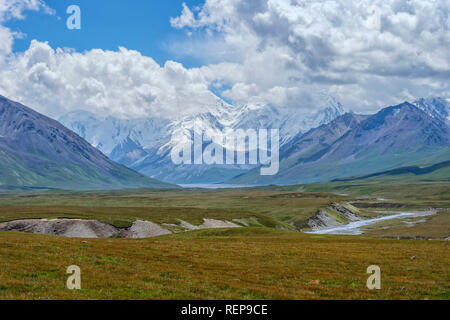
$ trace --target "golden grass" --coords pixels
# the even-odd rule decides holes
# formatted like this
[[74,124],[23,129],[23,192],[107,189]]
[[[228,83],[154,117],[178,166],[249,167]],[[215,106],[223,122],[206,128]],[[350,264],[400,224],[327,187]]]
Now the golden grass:
[[[144,240],[106,239],[87,240],[86,244],[79,239],[69,239],[52,236],[12,233],[0,233],[0,299],[446,299],[450,298],[449,267],[449,243],[445,241],[405,241],[347,236],[326,236],[308,235],[263,228],[204,230]],[[82,271],[82,291],[70,291],[65,288],[67,266],[74,264],[80,266]],[[382,273],[382,290],[370,292],[366,287],[366,268],[373,264],[380,265]],[[311,280],[319,280],[320,284],[311,284]]]
[[[404,241],[356,236],[308,235],[260,227],[196,231],[143,240],[109,239],[82,240],[40,235],[13,233],[0,233],[0,299],[450,299],[449,241]],[[393,186],[352,186],[348,189],[333,188],[333,192],[342,193],[358,190],[357,195],[351,197],[332,194],[318,193],[319,189],[306,194],[290,188],[241,190],[179,190],[161,191],[145,190],[78,192],[6,193],[0,194],[0,222],[25,218],[72,218],[95,219],[121,227],[129,226],[136,218],[161,223],[176,223],[179,218],[197,225],[205,218],[225,219],[255,217],[266,226],[273,227],[281,222],[294,224],[301,228],[309,217],[334,202],[361,200],[360,202],[381,203],[375,199],[380,195],[406,207],[428,208],[448,205],[448,185],[433,185]],[[416,234],[434,236],[448,233],[448,214],[429,217],[427,222],[409,228],[400,224],[390,225],[388,230],[379,229],[371,230],[370,235],[386,237]],[[82,268],[82,290],[74,292],[65,289],[66,269],[72,263]],[[369,291],[365,284],[368,276],[364,271],[372,264],[380,265],[382,272],[382,291]],[[360,214],[370,216],[371,212],[362,208]]]

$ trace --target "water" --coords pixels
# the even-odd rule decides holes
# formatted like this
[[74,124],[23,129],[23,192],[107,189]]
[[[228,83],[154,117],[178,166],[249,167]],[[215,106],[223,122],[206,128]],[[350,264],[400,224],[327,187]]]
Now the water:
[[257,185],[242,185],[222,184],[178,184],[183,188],[192,188],[211,189],[230,189],[245,188],[254,187]]
[[352,222],[346,225],[341,226],[337,227],[332,227],[319,230],[307,233],[316,234],[327,234],[350,235],[359,235],[365,233],[359,229],[362,227],[375,224],[382,221],[397,219],[402,219],[414,217],[421,217],[431,215],[435,212],[403,212],[403,213],[386,216],[370,219]]

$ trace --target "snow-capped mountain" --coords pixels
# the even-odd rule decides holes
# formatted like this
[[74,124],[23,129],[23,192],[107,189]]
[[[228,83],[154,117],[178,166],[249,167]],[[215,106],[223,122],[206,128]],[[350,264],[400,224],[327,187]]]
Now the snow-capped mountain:
[[[209,136],[213,136],[227,128],[236,129],[280,129],[280,145],[286,144],[294,137],[318,126],[329,123],[344,113],[342,105],[332,97],[322,94],[316,105],[303,106],[299,104],[299,108],[277,107],[270,105],[253,105],[233,106],[218,98],[215,104],[204,111],[190,116],[174,119],[149,118],[145,119],[123,120],[112,117],[98,116],[86,111],[76,111],[65,115],[59,119],[61,123],[78,134],[115,161],[125,165],[147,175],[175,183],[221,182],[247,170],[253,166],[216,166],[218,175],[211,166],[181,167],[175,168],[170,157],[170,151],[182,139],[190,139],[193,131],[202,132]],[[313,112],[308,110],[318,110]]]
[[425,99],[426,98],[419,99],[413,102],[413,106],[414,105],[423,111],[427,113],[431,117],[440,119],[450,123],[450,99],[429,97]]
[[427,104],[423,110],[408,102],[385,108],[373,115],[366,115],[346,114],[326,125],[321,126],[295,138],[280,150],[280,170],[276,176],[260,176],[258,168],[225,182],[229,184],[296,184],[326,181],[336,179],[377,173],[402,167],[428,165],[449,161],[450,157],[450,126],[439,116],[430,111],[441,110],[435,99],[432,106],[439,108],[433,108]]
[[138,146],[145,148],[150,148],[154,145],[158,145],[167,135],[167,128],[170,123],[167,119],[153,118],[129,120],[123,120],[112,117],[99,116],[87,111],[74,111],[63,116],[58,120],[68,128],[78,133],[82,138],[86,139],[95,147],[109,156],[114,152],[116,148],[122,146],[131,140]]
[[[300,102],[298,108],[287,107],[277,108],[271,105],[248,105],[241,107],[240,114],[233,128],[276,128],[280,130],[281,145],[288,143],[294,137],[300,133],[304,133],[323,124],[327,124],[345,113],[342,104],[329,95],[321,94],[316,105],[301,105]],[[312,112],[306,112],[309,110],[317,110]]]
[[[322,178],[334,178],[332,174],[327,175],[319,173],[328,168],[333,168],[339,159],[350,159],[348,165],[339,176],[368,173],[366,171],[383,169],[405,164],[399,154],[406,151],[412,163],[440,154],[442,145],[447,146],[446,134],[433,134],[450,126],[450,114],[449,99],[441,98],[418,99],[410,104],[406,103],[396,107],[387,108],[376,115],[361,116],[344,113],[342,105],[331,96],[323,95],[312,106],[305,103],[298,108],[278,107],[271,105],[250,104],[241,106],[233,106],[218,98],[215,104],[202,112],[192,115],[175,119],[163,119],[153,118],[133,120],[122,120],[111,117],[102,117],[84,111],[71,113],[59,119],[62,123],[79,134],[114,160],[153,178],[173,183],[220,183],[225,181],[240,183],[258,183],[266,181],[258,175],[251,178],[252,172],[259,172],[255,165],[174,165],[170,156],[171,150],[183,140],[191,138],[194,131],[205,133],[210,137],[226,129],[280,129],[280,171],[276,178],[267,177],[267,183],[294,181],[301,177],[319,181]],[[315,149],[320,149],[314,157],[328,157],[322,169],[305,170],[303,163]],[[357,165],[350,160],[361,156],[362,153],[380,160],[372,162],[364,160]],[[353,149],[363,133],[368,140],[358,144],[364,152]],[[352,139],[343,133],[357,131],[360,126],[364,127]],[[298,164],[299,171],[286,169],[286,165]],[[418,133],[414,138],[404,135],[409,132]],[[436,148],[430,140],[437,140],[440,144]],[[398,146],[392,153],[386,146]],[[332,153],[333,147],[337,145],[341,146]],[[422,138],[427,140],[422,143],[417,142]],[[333,137],[336,135],[340,137],[334,142]],[[411,124],[412,119],[417,120],[415,124]],[[403,127],[399,129],[400,123],[404,123]],[[396,156],[389,159],[391,153]],[[300,158],[292,160],[295,155]],[[386,157],[382,162],[381,155]],[[383,117],[387,111],[389,116]],[[378,154],[380,148],[384,151]]]

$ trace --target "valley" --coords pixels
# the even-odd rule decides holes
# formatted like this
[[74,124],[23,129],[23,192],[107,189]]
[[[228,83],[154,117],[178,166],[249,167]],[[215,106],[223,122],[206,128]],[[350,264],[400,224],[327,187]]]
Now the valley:
[[[342,106],[334,100],[326,100],[325,107],[305,123],[269,106],[236,109],[221,103],[207,112],[173,122],[156,119],[143,119],[138,123],[83,114],[84,120],[70,125],[77,133],[23,105],[0,96],[0,272],[0,299],[448,299],[450,189],[449,160],[450,132],[446,119],[448,100],[426,100],[389,107],[373,115],[343,114]],[[167,158],[176,142],[170,136],[175,130],[181,138],[190,136],[199,120],[203,120],[202,131],[212,133],[229,125],[252,128],[255,113],[263,119],[258,125],[281,125],[279,173],[271,177],[260,175],[261,167],[247,165],[177,166]],[[75,292],[65,289],[66,267],[77,265],[83,273],[83,288]],[[366,268],[371,265],[379,265],[383,273],[383,290],[369,291],[366,285]],[[124,134],[110,140],[109,125]],[[107,136],[87,136],[94,128]],[[145,137],[154,142],[143,147],[139,139]],[[101,152],[107,148],[111,159]],[[85,127],[86,121],[94,127]]]
[[[300,319],[309,310],[319,317],[356,314],[356,308],[389,314],[396,305],[403,316],[416,310],[437,311],[427,299],[445,308],[450,296],[450,0],[335,1],[263,0],[111,1],[0,0],[0,300],[3,313],[54,315],[58,303],[72,314],[91,314],[78,303],[74,309],[60,300],[99,300],[95,310],[100,315],[136,312],[141,306],[144,317],[171,319]],[[16,300],[50,301],[22,309]],[[133,305],[126,309],[117,299]]]
[[[144,119],[121,119],[96,115],[86,111],[75,111],[61,117],[59,121],[85,139],[113,160],[158,180],[178,184],[219,184],[254,185],[312,183],[375,173],[415,165],[432,165],[450,159],[450,133],[447,119],[450,114],[450,100],[438,97],[416,100],[386,107],[374,114],[358,114],[346,111],[340,102],[330,96],[324,95],[318,98],[318,103],[310,114],[299,113],[296,109],[279,108],[269,105],[254,105],[232,106],[220,100],[202,112],[175,120],[150,118]],[[228,159],[229,144],[219,140],[203,147],[221,146],[228,157],[222,156],[216,164],[174,165],[170,154],[181,142],[192,141],[194,135],[212,137],[219,136],[225,130],[244,130],[279,129],[279,172],[273,176],[261,176],[261,167],[250,162],[251,145],[246,152],[247,161],[238,165]],[[187,163],[192,163],[193,159],[188,156]]]
[[[173,228],[172,233],[144,239],[122,239],[113,235],[102,239],[76,238],[18,232],[0,232],[0,298],[5,299],[366,299],[448,299],[448,254],[449,244],[450,186],[442,182],[404,184],[390,181],[382,187],[359,181],[357,186],[350,182],[329,183],[320,187],[327,192],[317,191],[318,185],[275,186],[212,190],[198,189],[165,190],[81,191],[1,192],[0,197],[0,223],[22,219],[67,219],[98,220],[125,231],[137,221],[147,220],[159,225]],[[436,207],[436,214],[397,220],[382,221],[362,228],[364,235],[309,234],[308,221],[322,210],[345,225],[351,217],[343,208],[351,209],[361,220],[408,211],[426,211]],[[73,263],[82,269],[83,289],[75,292],[65,289],[65,268]],[[380,265],[383,273],[383,290],[367,291],[365,269],[372,264]],[[216,229],[183,230],[183,225],[200,226],[206,219],[234,222],[240,228],[223,225]]]

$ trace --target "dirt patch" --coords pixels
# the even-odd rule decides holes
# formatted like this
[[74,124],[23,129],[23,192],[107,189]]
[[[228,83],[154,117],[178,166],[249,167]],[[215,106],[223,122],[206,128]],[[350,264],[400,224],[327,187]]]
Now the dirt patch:
[[119,234],[119,230],[108,224],[93,220],[67,219],[57,219],[53,220],[41,219],[32,219],[28,220],[19,220],[2,223],[0,225],[0,231],[13,231],[34,233],[41,234],[49,234],[75,238],[75,237],[84,238],[105,238],[112,237]]
[[[0,231],[12,231],[33,233],[40,234],[57,235],[72,238],[109,238],[113,237],[124,238],[147,238],[170,234],[173,232],[157,224],[147,221],[140,220],[134,221],[131,227],[125,229],[117,228],[111,225],[95,220],[67,219],[57,219],[53,220],[41,219],[29,219],[27,220],[18,220],[4,223],[0,223]],[[231,228],[235,228],[242,227],[232,222],[205,218],[203,224],[198,226],[193,225],[181,220],[181,227],[186,231],[200,229]]]
[[204,221],[202,225],[195,226],[185,221],[181,220],[180,221],[181,226],[186,229],[189,230],[206,229],[227,228],[238,228],[242,226],[236,224],[232,222],[219,220],[211,219],[204,219]]
[[153,223],[146,221],[135,221],[130,228],[125,229],[121,229],[105,223],[94,220],[68,219],[57,219],[53,220],[41,219],[30,219],[28,220],[18,220],[4,223],[0,223],[0,231],[12,231],[54,235],[62,236],[72,238],[109,238],[113,237],[132,238],[147,238],[171,233],[171,232]]
[[213,219],[204,219],[204,223],[199,227],[202,229],[206,229],[225,228],[238,228],[242,226],[240,226],[232,222],[226,221],[217,220]]
[[156,224],[148,221],[136,220],[129,229],[127,229],[125,233],[127,238],[146,238],[158,236],[163,235],[171,234],[172,232],[168,230],[163,228]]

